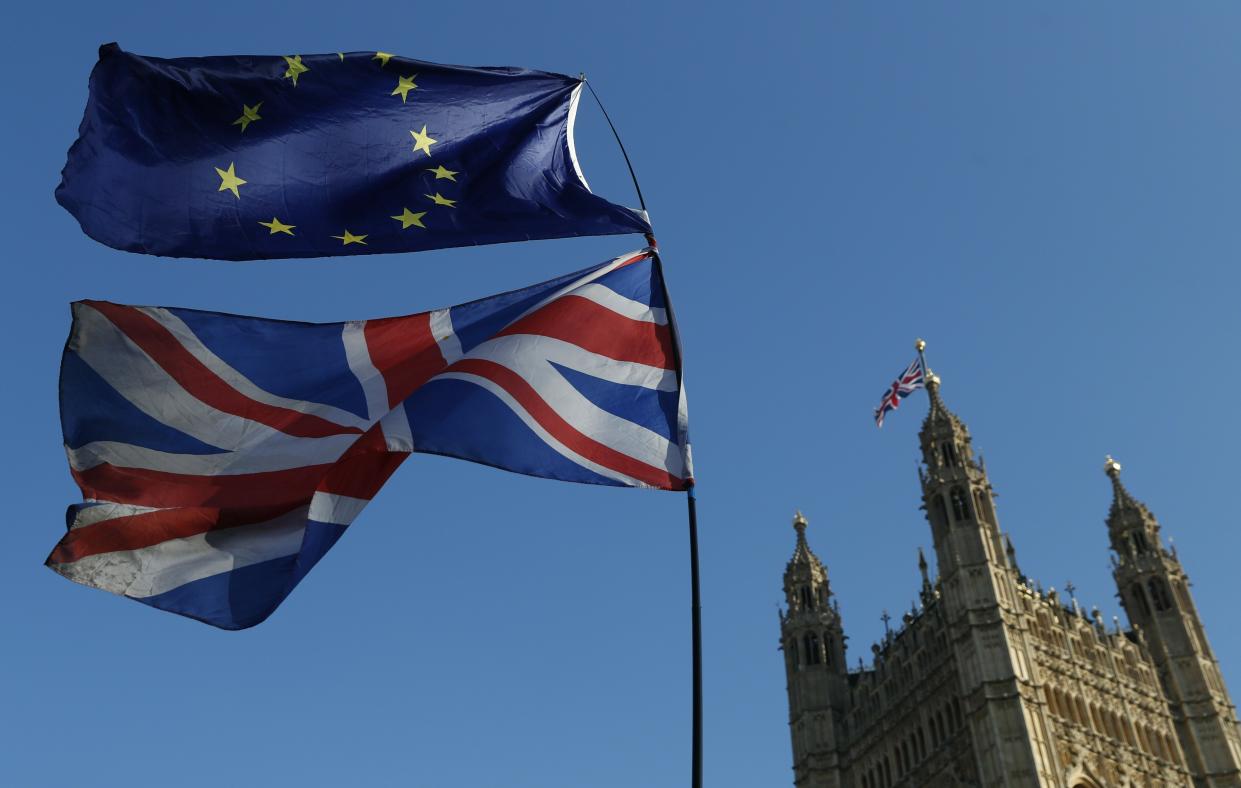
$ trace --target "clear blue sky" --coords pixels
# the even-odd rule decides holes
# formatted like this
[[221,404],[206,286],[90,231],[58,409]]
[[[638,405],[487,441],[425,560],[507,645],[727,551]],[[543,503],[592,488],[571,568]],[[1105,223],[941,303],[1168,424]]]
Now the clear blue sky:
[[[672,3],[141,3],[23,3],[9,9],[3,80],[5,322],[6,516],[0,559],[4,630],[0,655],[0,784],[25,786],[402,785],[489,788],[684,786],[689,778],[688,587],[683,496],[539,481],[444,458],[411,457],[326,560],[265,625],[227,633],[66,582],[40,565],[61,532],[63,507],[76,498],[60,444],[55,382],[71,299],[88,297],[312,320],[356,319],[419,311],[546,279],[640,246],[639,238],[612,237],[397,256],[242,264],[161,260],[116,252],[90,242],[51,197],[84,105],[87,76],[101,42],[156,56],[384,50],[443,63],[528,66],[589,75],[621,127],[650,205],[683,332],[702,517],[707,785],[721,788],[792,784],[776,611],[795,507],[809,514],[812,545],[828,564],[856,659],[882,631],[881,610],[903,611],[917,593],[916,546],[929,544],[914,468],[924,396],[919,393],[878,432],[869,417],[882,388],[911,360],[913,338],[924,335],[947,402],[969,423],[999,493],[999,516],[1026,572],[1057,588],[1072,578],[1082,602],[1118,614],[1107,563],[1105,452],[1125,463],[1125,480],[1175,538],[1224,673],[1241,699],[1241,640],[1235,596],[1241,541],[1236,510],[1241,272],[1241,8],[1233,3],[785,3],[711,7]],[[578,136],[584,169],[597,191],[632,204],[627,175],[597,110],[585,105]]]

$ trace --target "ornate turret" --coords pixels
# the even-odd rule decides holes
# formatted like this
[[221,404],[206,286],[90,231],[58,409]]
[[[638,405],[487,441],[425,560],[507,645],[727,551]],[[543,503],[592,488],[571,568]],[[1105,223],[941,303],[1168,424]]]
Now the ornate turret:
[[1176,555],[1162,547],[1159,523],[1149,509],[1131,495],[1120,480],[1121,464],[1108,455],[1103,468],[1112,481],[1113,498],[1106,521],[1114,554],[1113,571],[1122,604],[1133,628],[1139,632],[1149,649],[1170,704],[1178,737],[1190,772],[1198,778],[1195,785],[1241,787],[1241,734],[1238,730],[1235,712],[1189,590],[1189,580]]
[[990,786],[1021,786],[1038,784],[1029,780],[1039,769],[1030,750],[1011,735],[1000,735],[996,732],[1023,730],[1030,719],[1043,718],[1043,709],[1031,701],[1027,670],[1018,666],[1031,662],[1031,653],[1023,640],[1008,629],[1005,617],[1017,614],[1013,591],[1019,584],[1014,552],[1011,557],[995,516],[992,488],[981,460],[976,460],[968,427],[943,401],[940,378],[927,369],[926,384],[930,406],[920,432],[922,463],[920,471],[924,508],[931,527],[937,561],[942,600],[959,672],[959,690],[976,746],[997,752],[996,759],[982,770],[983,784]]
[[927,370],[927,385],[930,407],[920,433],[923,465],[920,471],[924,504],[932,529],[941,577],[946,579],[961,567],[986,563],[1005,565],[1005,549],[994,512],[992,489],[982,464],[975,459],[969,430],[962,420],[947,407],[941,396],[939,376]]
[[827,571],[806,540],[807,519],[798,511],[792,522],[797,534],[796,546],[784,573],[785,609],[780,612],[781,647],[785,655],[793,745],[795,784],[800,788],[835,788],[840,785],[840,756],[837,750],[836,727],[843,717],[847,699],[847,672],[843,629],[839,613],[832,603]]

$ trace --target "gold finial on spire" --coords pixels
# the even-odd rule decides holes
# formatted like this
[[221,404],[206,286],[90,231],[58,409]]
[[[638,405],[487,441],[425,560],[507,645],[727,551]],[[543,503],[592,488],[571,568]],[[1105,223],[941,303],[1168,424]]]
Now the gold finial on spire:
[[919,338],[915,342],[915,348],[920,354],[924,351],[926,346],[926,342],[923,339]]
[[800,533],[804,531],[808,524],[807,518],[802,514],[800,510],[797,510],[793,519],[793,527]]
[[1114,459],[1113,459],[1111,455],[1106,455],[1104,469],[1106,474],[1114,479],[1118,478],[1122,467],[1120,463]]

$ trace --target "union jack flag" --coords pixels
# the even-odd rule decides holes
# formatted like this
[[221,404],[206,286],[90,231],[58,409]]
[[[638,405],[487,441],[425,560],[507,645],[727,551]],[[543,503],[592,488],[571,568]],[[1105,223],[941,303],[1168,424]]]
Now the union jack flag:
[[48,558],[48,566],[71,580],[231,630],[264,621],[335,542],[412,451],[457,457],[525,474],[584,483],[683,490],[693,482],[677,339],[658,262],[648,249],[539,285],[453,307],[403,317],[329,324],[297,323],[174,308],[135,307],[88,300],[73,304],[73,325],[62,361],[60,396],[64,439],[71,470],[85,500],[68,508],[68,531]]
[[925,370],[920,356],[899,376],[883,394],[880,406],[874,409],[874,416],[877,426],[881,428],[887,413],[898,408],[901,400],[916,390],[925,387]]

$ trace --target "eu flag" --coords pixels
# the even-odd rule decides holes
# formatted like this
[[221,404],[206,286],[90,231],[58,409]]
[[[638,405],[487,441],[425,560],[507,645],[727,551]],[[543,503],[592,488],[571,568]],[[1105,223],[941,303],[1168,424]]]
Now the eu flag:
[[137,56],[110,44],[101,48],[78,138],[70,150],[56,197],[92,238],[117,249],[167,256],[240,260],[415,251],[469,245],[576,236],[650,232],[645,213],[616,205],[590,192],[574,153],[573,123],[582,81],[562,75],[519,68],[472,68],[431,64],[381,52],[161,59]]

